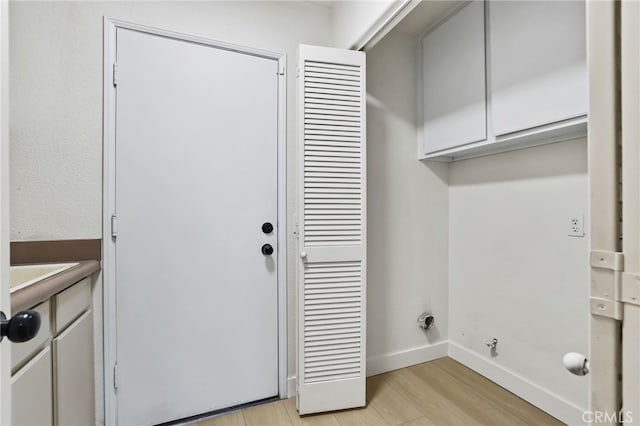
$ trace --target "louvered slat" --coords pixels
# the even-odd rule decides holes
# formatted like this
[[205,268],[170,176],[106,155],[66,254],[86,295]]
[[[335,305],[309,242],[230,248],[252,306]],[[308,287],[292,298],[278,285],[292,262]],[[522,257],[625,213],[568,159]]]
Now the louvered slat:
[[301,45],[299,66],[300,166],[300,249],[305,253],[301,262],[298,313],[299,329],[298,342],[298,410],[303,414],[363,406],[365,402],[365,303],[366,299],[365,218],[365,99],[364,92],[365,82],[364,53]]
[[[312,356],[313,353],[320,354],[324,351],[328,352],[337,345],[354,345],[360,349],[362,342],[361,316],[362,310],[362,274],[360,262],[325,262],[307,265],[304,272],[304,296],[305,318],[304,348],[305,352],[304,375],[306,383],[314,383],[329,380],[337,380],[354,377],[358,377],[362,374],[361,357],[360,351],[343,352],[339,351],[323,355]],[[314,312],[331,310],[337,308],[342,308],[339,318],[331,318],[328,314],[313,315]]]

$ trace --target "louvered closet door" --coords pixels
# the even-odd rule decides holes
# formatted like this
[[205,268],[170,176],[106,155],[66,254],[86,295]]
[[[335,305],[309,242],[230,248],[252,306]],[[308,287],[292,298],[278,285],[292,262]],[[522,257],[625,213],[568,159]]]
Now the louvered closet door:
[[365,389],[365,332],[366,270],[365,135],[365,56],[362,52],[300,45],[299,56],[299,108],[300,146],[299,245],[300,249],[298,321],[298,411],[304,414],[364,406],[366,402]]

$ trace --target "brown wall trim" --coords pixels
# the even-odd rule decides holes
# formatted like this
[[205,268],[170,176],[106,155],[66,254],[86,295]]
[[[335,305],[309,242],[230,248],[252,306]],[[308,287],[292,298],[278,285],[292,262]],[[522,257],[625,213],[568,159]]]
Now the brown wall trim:
[[40,241],[10,242],[10,265],[34,263],[48,263],[93,260],[101,261],[101,247],[102,241],[99,238],[90,240],[74,240]]

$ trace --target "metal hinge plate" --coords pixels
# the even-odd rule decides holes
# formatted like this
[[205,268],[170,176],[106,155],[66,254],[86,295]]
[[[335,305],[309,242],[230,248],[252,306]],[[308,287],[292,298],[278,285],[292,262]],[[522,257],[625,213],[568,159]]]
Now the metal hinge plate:
[[624,266],[624,257],[622,253],[609,251],[595,250],[590,253],[591,278],[590,301],[590,310],[592,315],[610,318],[617,320],[622,320],[623,309],[621,299],[621,285]]
[[113,65],[113,73],[112,71],[113,77],[113,86],[117,88],[117,84],[118,78],[117,79],[118,73],[118,66],[117,62],[114,62]]
[[628,273],[624,272],[626,273],[622,273],[621,292],[621,301],[629,304],[636,305],[640,306],[640,274],[634,273]]
[[112,215],[111,218],[111,234],[112,238],[116,238],[117,236],[117,217],[116,215]]
[[118,388],[118,364],[116,363],[114,364],[113,373],[113,385],[115,390],[119,389]]

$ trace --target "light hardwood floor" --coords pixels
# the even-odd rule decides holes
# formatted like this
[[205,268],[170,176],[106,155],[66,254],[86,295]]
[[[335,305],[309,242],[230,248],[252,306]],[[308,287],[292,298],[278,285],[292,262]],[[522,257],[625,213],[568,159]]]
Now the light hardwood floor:
[[319,425],[336,426],[359,425],[409,425],[414,426],[453,425],[468,426],[475,425],[506,426],[529,425],[563,425],[559,421],[475,372],[449,358],[441,359],[367,378],[367,408],[300,417],[295,409],[295,399],[282,400],[223,415],[197,423],[198,426],[258,426]]

